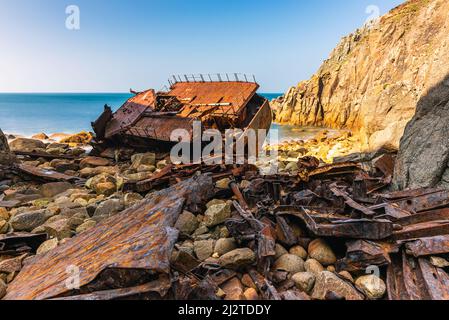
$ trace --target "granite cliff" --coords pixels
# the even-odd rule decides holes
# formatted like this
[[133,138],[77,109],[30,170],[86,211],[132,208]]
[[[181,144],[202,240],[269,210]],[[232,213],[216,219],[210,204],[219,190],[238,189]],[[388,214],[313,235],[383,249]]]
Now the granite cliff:
[[406,125],[414,115],[418,102],[432,88],[442,81],[449,72],[449,0],[411,0],[394,9],[384,16],[360,29],[343,39],[311,79],[302,82],[288,90],[285,96],[272,103],[276,113],[276,122],[281,123],[299,125],[350,129],[359,134],[364,149],[373,150],[384,146],[398,148]]

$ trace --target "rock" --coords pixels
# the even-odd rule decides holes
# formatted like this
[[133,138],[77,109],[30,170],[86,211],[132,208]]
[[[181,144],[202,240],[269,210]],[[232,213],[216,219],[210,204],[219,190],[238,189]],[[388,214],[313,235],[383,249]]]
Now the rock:
[[358,278],[355,282],[356,286],[366,295],[368,299],[374,300],[381,299],[385,295],[386,291],[386,286],[383,280],[375,275],[366,275]]
[[286,171],[291,172],[297,172],[299,170],[298,166],[296,162],[290,162],[286,165],[285,169]]
[[9,229],[9,225],[7,221],[5,220],[0,220],[0,234],[4,234],[8,232]]
[[275,249],[276,254],[275,255],[275,260],[279,259],[279,258],[285,254],[287,254],[289,253],[284,247],[279,244],[276,244]]
[[57,217],[60,219],[50,222],[48,221],[42,226],[47,234],[51,237],[57,238],[59,240],[72,237],[73,233],[71,229],[71,226],[68,218]]
[[244,289],[242,284],[238,278],[237,277],[233,277],[233,278],[225,282],[221,287],[221,288],[225,293],[225,300],[232,301],[244,300],[245,298],[243,292],[244,294]]
[[300,272],[293,275],[292,278],[297,288],[303,292],[310,293],[312,290],[314,286],[316,278],[314,273],[309,272]]
[[80,225],[76,228],[76,233],[82,233],[96,226],[97,222],[94,220],[86,220],[85,222]]
[[5,209],[6,208],[0,207],[0,220],[3,220],[8,221],[10,217],[10,216],[9,212]]
[[7,286],[4,281],[0,279],[0,299],[1,299],[6,295],[7,291]]
[[339,275],[340,276],[352,283],[354,283],[354,280],[351,274],[347,271],[342,271],[338,273]]
[[416,113],[410,122],[408,123],[402,138],[394,172],[394,179],[393,183],[397,190],[409,189],[428,188],[432,187],[449,189],[449,134],[449,97],[447,93],[449,90],[449,76],[447,76],[438,83],[433,79],[434,85],[431,89],[424,93],[417,105]]
[[299,257],[295,255],[289,254],[285,254],[278,259],[277,259],[275,263],[274,264],[274,269],[280,271],[286,271],[292,274],[295,274],[299,272],[303,272],[305,271],[304,266],[304,260]]
[[[345,37],[341,41],[313,76],[308,80],[300,82],[297,86],[290,88],[283,98],[272,103],[272,107],[276,112],[276,123],[304,126],[315,126],[333,128],[346,128],[356,132],[368,149],[374,150],[380,145],[388,145],[397,148],[405,127],[414,114],[418,102],[433,87],[444,79],[447,73],[446,65],[449,48],[445,31],[449,26],[449,22],[445,13],[449,11],[449,3],[445,0],[433,0],[431,1],[407,1],[384,16],[366,25]],[[408,170],[413,177],[421,175],[417,163],[426,164],[425,157],[436,163],[440,161],[431,156],[427,149],[427,145],[437,148],[436,142],[432,137],[432,129],[427,132],[415,130],[409,126],[411,132],[421,136],[421,142],[416,142],[417,149],[410,147],[419,156],[413,169],[404,169],[404,180]],[[437,124],[434,132],[448,132]],[[436,25],[440,26],[430,36],[428,32]],[[440,49],[423,51],[423,47]],[[410,160],[414,158],[410,152]],[[410,49],[410,43],[415,44]],[[431,128],[434,122],[429,122]],[[427,141],[427,136],[432,142]]]
[[59,242],[57,238],[53,238],[42,243],[39,247],[36,252],[37,255],[43,254],[50,251],[54,249],[58,246],[58,242]]
[[259,296],[257,292],[254,288],[247,288],[243,294],[246,300],[251,301],[256,301],[260,300]]
[[105,167],[97,167],[91,168],[93,167],[88,167],[84,168],[79,171],[80,177],[85,178],[90,178],[95,176],[104,174],[112,176],[117,174],[119,171],[118,167],[112,166],[107,166]]
[[439,257],[434,256],[430,257],[430,263],[434,266],[440,268],[444,268],[449,267],[449,263],[446,259]]
[[218,288],[217,293],[216,291],[216,296],[220,299],[221,299],[225,298],[226,294],[221,288]]
[[143,198],[140,194],[136,193],[126,193],[123,200],[124,201],[124,205],[127,207],[129,207],[144,199]]
[[63,155],[66,151],[65,149],[61,148],[47,148],[46,152],[52,155]]
[[327,296],[331,295],[348,300],[364,300],[364,296],[359,292],[349,283],[341,279],[333,273],[327,271],[323,271],[317,275],[314,288],[312,294],[312,298],[318,300],[325,300]]
[[83,155],[87,152],[84,149],[80,148],[72,148],[74,149],[70,149],[67,153],[76,157],[78,157]]
[[222,238],[216,241],[214,252],[221,256],[236,249],[237,247],[237,245],[234,239],[232,238]]
[[82,207],[78,207],[74,208],[63,208],[63,210],[61,212],[60,217],[67,218],[77,217],[84,218],[89,218],[88,212],[86,208]]
[[64,143],[52,143],[47,146],[47,150],[50,149],[61,149],[65,150],[69,149],[69,145]]
[[51,183],[43,184],[40,188],[40,193],[41,193],[43,197],[48,198],[53,198],[53,197],[62,193],[74,187],[73,186],[73,185],[67,182],[55,182]]
[[308,251],[310,258],[314,259],[321,263],[322,265],[327,266],[333,264],[337,261],[337,259],[331,248],[329,246],[324,240],[320,239],[315,239],[317,240],[312,241],[309,245]]
[[207,209],[208,208],[212,207],[210,206],[219,205],[226,204],[226,201],[218,199],[214,199],[210,201],[206,204]]
[[0,152],[8,152],[10,151],[9,148],[8,140],[2,130],[0,128]]
[[12,228],[16,231],[31,231],[36,228],[44,224],[52,215],[51,213],[46,210],[38,210],[36,211],[31,211],[19,214],[12,217],[10,221]]
[[18,138],[9,143],[10,150],[14,151],[33,152],[37,150],[44,149],[46,148],[46,144],[39,140],[23,138]]
[[175,225],[175,228],[179,230],[181,233],[185,234],[190,235],[198,228],[199,224],[199,223],[195,215],[187,211],[184,211],[179,217]]
[[330,272],[336,273],[334,272],[336,272],[336,268],[332,265],[328,265],[330,266],[327,266],[326,270]]
[[128,180],[133,181],[140,181],[148,179],[152,177],[153,173],[152,172],[148,172],[144,171],[146,172],[140,172],[133,174],[127,174],[123,176]]
[[213,253],[215,242],[214,240],[201,240],[199,241],[195,241],[194,244],[194,251],[197,257],[200,261],[203,261],[211,257]]
[[306,260],[308,256],[307,252],[303,247],[299,246],[293,246],[289,251],[290,254],[296,255],[304,260]]
[[158,167],[156,168],[160,170],[164,168],[168,165],[168,161],[166,160],[161,160],[163,161],[159,161],[156,166]]
[[124,205],[122,203],[119,199],[108,199],[98,205],[95,211],[94,216],[110,216],[115,214],[123,210],[124,209]]
[[106,167],[110,165],[111,164],[109,160],[105,158],[96,157],[90,156],[89,156],[80,161],[80,166],[81,168],[92,167]]
[[[144,172],[148,172],[152,173],[156,171],[156,167],[152,165],[141,165],[137,168],[137,172],[140,173]],[[147,176],[146,174],[145,177]]]
[[77,134],[64,138],[60,140],[60,143],[79,144],[86,145],[90,143],[93,137],[92,134],[83,131]]
[[36,134],[31,137],[32,139],[37,140],[47,140],[50,138],[44,133],[38,133],[40,134]]
[[257,287],[256,285],[249,274],[244,274],[242,277],[241,281],[244,286],[250,288],[257,289]]
[[208,208],[206,212],[205,213],[205,217],[204,222],[207,227],[212,227],[220,224],[225,222],[225,221],[231,217],[231,213],[230,206],[227,204],[221,204],[217,205],[214,205]]
[[156,162],[156,154],[152,153],[144,153],[142,154],[136,154],[131,157],[131,160],[132,164],[131,168],[136,169],[141,165],[150,165],[155,166]]
[[176,246],[179,251],[183,251],[193,256],[194,254],[194,242],[193,242],[190,240],[186,240],[181,244],[177,244]]
[[239,249],[236,249],[225,254],[219,258],[219,263],[222,267],[230,269],[238,269],[246,266],[251,265],[256,261],[256,255],[251,249],[247,248],[243,248]]
[[209,230],[205,225],[200,225],[198,229],[197,228],[193,234],[194,238],[195,237],[206,234],[210,231]]
[[232,181],[228,178],[223,178],[225,179],[222,179],[216,182],[216,188],[221,189],[229,189],[229,183]]
[[103,183],[98,183],[95,187],[95,192],[96,190],[97,194],[102,194],[108,196],[112,195],[116,190],[116,185],[112,182],[101,182]]
[[104,194],[102,195],[109,196],[113,194],[113,193],[117,191],[116,183],[117,181],[115,178],[107,174],[103,173],[92,178],[87,181],[86,184],[87,187],[93,190],[99,195]]

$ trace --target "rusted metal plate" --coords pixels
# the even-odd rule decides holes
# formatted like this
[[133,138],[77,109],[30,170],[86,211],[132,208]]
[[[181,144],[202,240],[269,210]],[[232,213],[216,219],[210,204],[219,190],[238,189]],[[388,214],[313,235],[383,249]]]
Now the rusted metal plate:
[[278,212],[277,215],[290,215],[295,216],[303,220],[310,232],[319,237],[331,237],[355,239],[380,240],[390,237],[393,233],[393,224],[391,221],[379,219],[352,219],[334,214],[320,214],[319,211],[312,211],[304,207],[299,211],[292,211]]
[[71,155],[57,154],[56,155],[47,153],[48,152],[33,152],[17,151],[13,151],[14,154],[18,156],[26,156],[34,158],[54,159],[62,159],[73,160],[78,158],[76,157]]
[[319,179],[319,178],[335,176],[350,174],[354,174],[358,172],[360,170],[360,166],[358,164],[351,162],[347,162],[349,163],[340,163],[328,165],[326,165],[312,171],[309,175],[310,178],[314,178]]
[[392,262],[389,255],[390,252],[399,250],[399,246],[396,248],[386,243],[381,243],[363,240],[355,240],[347,243],[347,252],[345,258],[338,262],[338,270],[345,270],[349,272],[364,271],[370,266],[384,266]]
[[308,229],[315,235],[321,237],[332,237],[357,239],[376,240],[381,240],[390,237],[393,233],[393,224],[389,220],[361,219],[352,219],[341,217],[334,217],[327,215],[317,215],[306,209],[305,208],[303,213],[296,213],[295,215],[302,219],[306,224]]
[[269,130],[273,120],[273,115],[268,101],[266,100],[265,102],[256,114],[247,127],[247,129],[262,130]]
[[395,223],[404,227],[400,230],[395,232],[393,238],[397,240],[410,240],[425,237],[429,237],[449,234],[449,209],[441,209],[437,210],[422,212],[398,219]]
[[374,162],[374,167],[378,169],[386,176],[393,176],[394,172],[395,162],[395,157],[391,154],[384,154],[376,160]]
[[442,221],[449,220],[449,208],[443,208],[445,209],[441,209],[418,213],[404,217],[400,218],[395,222],[403,226],[410,226],[415,224],[436,221]]
[[68,275],[67,271],[70,266],[74,266],[79,269],[80,285],[84,287],[92,282],[101,274],[110,269],[121,270],[145,270],[154,273],[168,273],[170,269],[169,259],[178,236],[178,231],[172,227],[185,206],[190,210],[211,198],[213,187],[212,178],[203,175],[180,183],[168,189],[155,193],[149,198],[81,234],[65,244],[45,254],[30,259],[17,277],[9,286],[5,299],[14,300],[47,299],[61,297],[69,292],[65,285]]
[[241,108],[243,108],[250,100],[254,95],[259,87],[257,83],[243,82],[235,82],[182,82],[174,84],[168,94],[168,95],[177,97],[178,101],[186,101],[186,104],[198,106],[199,110],[206,108],[208,104],[229,104],[229,106],[223,106],[214,112],[225,114],[230,112],[235,113],[239,113]]
[[427,194],[414,197],[396,202],[402,209],[414,212],[419,212],[426,211],[447,206],[449,205],[449,190],[445,190],[441,191],[438,191]]
[[131,98],[118,110],[114,114],[112,119],[108,123],[106,128],[105,137],[109,138],[120,132],[121,132],[133,125],[141,118],[145,111],[151,110],[155,102],[155,90],[150,89]]
[[189,135],[189,139],[193,139],[193,127],[192,125],[193,119],[188,118],[174,117],[166,117],[163,116],[159,117],[143,117],[127,130],[125,134],[139,137],[148,138],[157,140],[170,142],[172,132],[179,129],[187,131]]
[[412,255],[415,257],[419,257],[423,256],[434,255],[449,253],[449,235],[442,235],[444,236],[439,236],[423,238],[417,240],[412,242],[406,243],[405,246],[407,254]]
[[449,234],[449,221],[434,221],[419,223],[404,227],[399,231],[394,232],[392,238],[397,241],[402,240],[411,240],[419,238],[440,235],[444,235]]
[[392,263],[389,267],[387,273],[387,285],[388,295],[390,300],[449,300],[449,275],[441,269],[432,266],[428,260],[422,258],[418,259],[408,256],[403,251],[401,255],[397,255],[392,259]]
[[64,300],[69,301],[71,300],[82,301],[115,300],[135,299],[140,298],[138,299],[153,298],[148,294],[156,294],[158,299],[162,299],[167,293],[171,286],[171,282],[168,276],[161,276],[160,278],[154,281],[141,285],[133,287],[101,291],[95,292],[93,293],[67,297],[51,299],[52,300]]
[[67,175],[50,170],[35,167],[23,164],[17,164],[16,167],[20,172],[34,177],[40,179],[47,181],[67,181],[69,182],[80,181],[81,179],[77,177]]
[[370,217],[376,215],[376,212],[358,203],[351,198],[348,193],[340,189],[335,185],[334,185],[330,187],[330,189],[335,196],[344,198],[347,205],[356,210],[361,212],[365,215]]
[[381,194],[382,198],[389,200],[396,200],[400,199],[418,197],[430,194],[441,191],[445,190],[443,189],[422,188],[419,189],[411,190],[409,190],[397,191],[385,194]]

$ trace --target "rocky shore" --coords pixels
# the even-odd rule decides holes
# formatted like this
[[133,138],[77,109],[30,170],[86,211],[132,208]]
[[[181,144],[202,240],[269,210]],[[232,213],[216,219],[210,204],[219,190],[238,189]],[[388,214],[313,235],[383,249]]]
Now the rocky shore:
[[[444,270],[449,264],[445,257],[446,224],[441,221],[449,205],[449,193],[440,190],[424,189],[388,193],[394,171],[395,155],[385,151],[371,154],[358,154],[340,157],[329,165],[336,149],[342,154],[350,153],[357,141],[348,133],[333,135],[323,131],[313,140],[280,145],[281,173],[264,177],[255,166],[233,166],[171,165],[167,154],[150,152],[133,154],[128,158],[113,155],[109,158],[89,155],[88,145],[93,136],[83,132],[52,143],[46,135],[35,136],[46,140],[16,138],[8,143],[2,134],[0,141],[0,295],[3,299],[65,299],[72,300],[117,299],[322,300],[405,299],[414,295],[438,299],[445,289]],[[425,278],[426,284],[436,280],[439,285],[429,285],[428,290],[395,291],[395,286],[419,276],[423,277],[425,271],[438,275],[439,279]],[[423,251],[420,242],[437,240],[443,243],[429,245]],[[67,284],[74,272],[79,285],[74,287]],[[421,268],[409,270],[408,264],[419,264]]]
[[[34,258],[46,255],[92,229],[151,197],[154,191],[143,193],[123,191],[127,182],[137,183],[158,175],[170,164],[167,156],[151,153],[135,154],[128,160],[117,162],[113,159],[89,156],[86,151],[92,137],[84,132],[70,137],[65,137],[58,142],[48,142],[51,138],[42,133],[32,139],[11,137],[8,150],[4,138],[2,147],[5,153],[11,151],[20,154],[45,154],[45,157],[33,156],[19,156],[12,161],[22,165],[58,173],[79,179],[78,183],[63,181],[47,183],[2,171],[0,177],[0,232],[6,238],[15,235],[47,235],[35,250],[23,248],[14,254],[0,254],[0,293],[3,298],[9,291],[8,287],[20,273],[22,267],[33,263]],[[235,237],[235,233],[226,222],[238,215],[235,196],[230,193],[230,178],[226,177],[215,182],[215,197],[207,202],[203,210],[193,213],[185,209],[176,220],[174,227],[180,235],[169,258],[173,265],[190,262],[198,265],[219,266],[226,270],[236,270],[233,276],[219,284],[214,293],[216,299],[235,300],[256,300],[267,297],[255,280],[254,274],[240,272],[255,264],[259,259],[251,244]],[[337,256],[326,239],[316,238],[305,241],[277,241],[274,247],[272,270],[278,278],[276,287],[290,283],[288,297],[298,299],[327,299],[330,291],[345,299],[380,299],[386,294],[384,280],[373,275],[361,276],[344,271],[337,272]],[[323,155],[322,160],[330,161],[329,152],[340,145],[339,150],[349,151],[352,147],[344,142],[351,138],[349,134],[328,138],[324,132],[311,141],[287,144],[280,147],[285,166],[281,171],[292,177],[299,174],[298,159],[314,155]],[[238,187],[242,190],[253,188],[253,182],[241,178]],[[294,235],[299,236],[304,233],[299,226],[289,223]],[[326,151],[316,149],[317,142],[323,145]],[[277,229],[278,238],[283,239],[282,231]],[[79,247],[80,252],[86,249]]]

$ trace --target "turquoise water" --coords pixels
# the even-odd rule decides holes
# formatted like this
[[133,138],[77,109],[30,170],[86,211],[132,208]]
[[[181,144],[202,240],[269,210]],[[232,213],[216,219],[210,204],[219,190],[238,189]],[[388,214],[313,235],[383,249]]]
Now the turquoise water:
[[98,118],[106,104],[116,108],[120,107],[132,94],[0,94],[0,127],[4,132],[24,135],[27,136],[42,132],[49,134],[54,133],[75,133],[84,130],[91,130],[90,123]]
[[[0,93],[0,127],[4,132],[18,134],[28,136],[38,133],[43,132],[47,134],[58,133],[75,133],[84,130],[91,131],[91,122],[97,119],[102,112],[105,104],[107,104],[115,110],[119,108],[132,95],[128,93],[113,93],[77,94],[6,94]],[[278,97],[283,94],[270,93],[262,95],[271,100]]]

